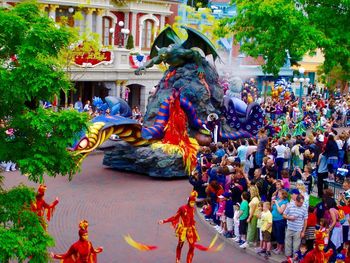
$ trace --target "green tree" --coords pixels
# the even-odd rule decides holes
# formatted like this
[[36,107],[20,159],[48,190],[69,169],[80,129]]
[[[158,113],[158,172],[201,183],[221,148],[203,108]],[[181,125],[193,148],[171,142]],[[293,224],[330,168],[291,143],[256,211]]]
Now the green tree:
[[[76,158],[66,148],[72,145],[80,132],[85,129],[88,118],[87,114],[81,114],[72,110],[66,110],[57,112],[43,109],[38,101],[51,101],[55,94],[59,94],[61,90],[67,90],[71,89],[71,83],[60,62],[59,55],[62,50],[70,46],[71,32],[67,26],[57,26],[46,14],[41,13],[36,3],[26,1],[9,10],[0,9],[0,66],[0,119],[3,123],[0,127],[0,160],[11,160],[17,163],[23,174],[27,174],[30,180],[37,181],[43,181],[43,175],[55,176],[59,174],[72,176],[79,168],[76,164]],[[14,136],[7,136],[5,131],[14,128]]]
[[18,262],[23,262],[30,257],[30,262],[41,263],[48,262],[48,258],[47,247],[54,247],[54,241],[44,229],[41,224],[37,215],[29,210],[31,202],[35,200],[35,193],[33,189],[21,185],[17,187],[13,188],[9,191],[0,190],[0,262],[9,262],[10,260]]
[[127,40],[126,49],[129,49],[130,50],[134,48],[134,42],[133,35],[130,34]]
[[232,0],[237,8],[237,16],[231,19],[226,19],[220,22],[224,25],[229,25],[234,34],[237,42],[242,42],[241,50],[245,53],[256,58],[260,55],[264,56],[266,62],[263,66],[263,70],[268,73],[278,74],[279,68],[284,65],[287,50],[290,56],[292,64],[297,64],[305,54],[315,52],[316,48],[320,48],[325,56],[324,68],[327,74],[336,66],[340,66],[345,72],[349,72],[350,64],[350,51],[349,47],[350,41],[350,29],[349,25],[350,13],[350,2],[347,0],[325,0],[321,1],[309,0],[302,0],[298,1],[290,0]]
[[[180,16],[175,17],[175,23],[173,24],[173,28],[180,38],[185,39],[187,38],[186,31],[180,28],[182,24],[183,25],[195,28],[206,36],[215,46],[220,34],[220,36],[224,35],[215,32],[222,32],[219,21],[211,14],[211,9],[207,8],[203,8],[198,11],[194,8],[190,6],[186,6],[187,20],[183,22],[183,18]],[[194,21],[196,23],[190,23]]]

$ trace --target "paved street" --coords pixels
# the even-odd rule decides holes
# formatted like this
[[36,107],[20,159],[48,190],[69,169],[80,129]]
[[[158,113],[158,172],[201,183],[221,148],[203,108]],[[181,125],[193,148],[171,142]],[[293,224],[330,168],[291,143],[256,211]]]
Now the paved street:
[[[52,202],[57,195],[61,199],[49,225],[49,232],[56,238],[56,247],[51,250],[58,253],[64,253],[74,241],[78,240],[78,222],[82,219],[86,219],[90,222],[89,231],[89,236],[95,247],[104,246],[104,252],[98,256],[99,262],[106,263],[114,262],[123,263],[166,263],[175,261],[175,249],[177,241],[170,223],[158,227],[157,220],[165,218],[174,214],[179,206],[185,203],[191,188],[186,180],[157,180],[141,175],[124,173],[104,168],[102,164],[103,155],[94,155],[88,157],[83,163],[81,174],[77,174],[70,183],[66,177],[49,178],[46,182],[48,189],[45,201]],[[260,261],[244,252],[230,246],[226,245],[223,251],[216,253],[195,252],[194,262],[205,263],[224,263],[247,262],[252,263]],[[157,245],[160,249],[150,252],[140,252],[127,245],[122,236],[129,233],[138,242],[153,245]],[[17,172],[5,173],[5,186],[10,187],[22,182],[29,185],[37,187],[36,185],[27,181],[26,177],[22,176]],[[207,227],[197,220],[198,231],[201,238],[201,244],[208,245],[213,236]],[[184,262],[187,251],[186,244],[183,250],[182,262]]]

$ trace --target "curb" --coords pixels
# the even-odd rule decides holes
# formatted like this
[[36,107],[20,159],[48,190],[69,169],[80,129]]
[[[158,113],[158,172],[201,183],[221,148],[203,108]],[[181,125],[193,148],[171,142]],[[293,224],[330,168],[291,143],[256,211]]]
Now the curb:
[[[223,241],[227,244],[239,250],[243,253],[245,253],[255,257],[256,258],[261,260],[262,261],[277,263],[279,263],[285,260],[285,257],[272,254],[272,256],[267,259],[267,260],[257,254],[254,249],[249,247],[245,249],[241,249],[238,244],[231,239],[230,238],[226,238],[222,235],[219,235],[219,239]],[[211,233],[217,234],[217,231],[213,228],[211,226],[205,219],[202,213],[200,213],[200,209],[196,206],[196,213],[201,222],[208,228]]]

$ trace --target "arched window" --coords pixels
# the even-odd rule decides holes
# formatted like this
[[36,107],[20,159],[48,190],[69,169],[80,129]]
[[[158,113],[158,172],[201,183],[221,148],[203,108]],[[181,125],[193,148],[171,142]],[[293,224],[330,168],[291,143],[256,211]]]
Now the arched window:
[[150,49],[151,47],[151,45],[154,39],[154,31],[153,33],[154,27],[154,21],[149,19],[148,19],[143,22],[142,35],[142,43],[141,48],[146,49]]
[[103,40],[103,45],[106,46],[112,45],[112,32],[111,34],[109,30],[113,27],[112,24],[112,18],[108,17],[103,17],[103,30],[102,35],[103,37],[102,42]]

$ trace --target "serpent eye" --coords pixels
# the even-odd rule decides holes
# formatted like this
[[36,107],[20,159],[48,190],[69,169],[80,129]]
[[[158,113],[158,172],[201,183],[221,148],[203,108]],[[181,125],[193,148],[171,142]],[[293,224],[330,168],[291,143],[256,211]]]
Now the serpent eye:
[[88,145],[89,141],[88,138],[84,138],[79,142],[78,147],[78,149],[85,149]]

